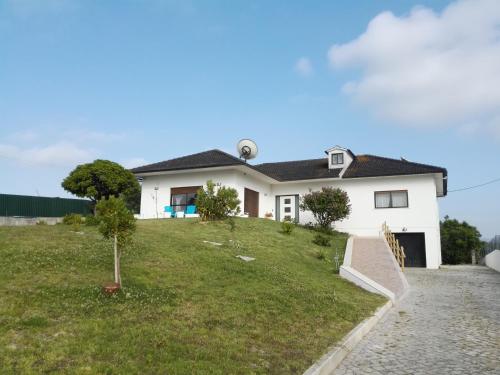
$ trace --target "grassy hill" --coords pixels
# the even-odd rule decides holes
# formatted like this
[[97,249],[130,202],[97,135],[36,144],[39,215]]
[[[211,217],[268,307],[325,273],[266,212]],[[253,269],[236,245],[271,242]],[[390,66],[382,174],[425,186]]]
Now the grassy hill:
[[[101,295],[100,285],[112,280],[113,265],[111,244],[102,240],[95,227],[82,227],[82,233],[75,233],[69,226],[0,227],[0,367],[7,373],[42,373],[121,374],[130,373],[153,374],[189,374],[193,373],[228,374],[268,373],[280,374],[301,373],[355,325],[383,303],[382,297],[368,293],[341,279],[335,272],[333,263],[318,259],[317,254],[321,248],[311,243],[314,232],[298,227],[290,236],[282,234],[278,223],[261,219],[236,219],[236,231],[230,232],[227,222],[205,223],[187,220],[139,221],[135,244],[122,256],[122,292],[112,298]],[[343,252],[346,236],[337,234],[329,251],[330,259],[336,248]],[[245,262],[235,257],[239,254],[254,257],[255,261]],[[202,241],[220,242],[223,246],[216,246]]]

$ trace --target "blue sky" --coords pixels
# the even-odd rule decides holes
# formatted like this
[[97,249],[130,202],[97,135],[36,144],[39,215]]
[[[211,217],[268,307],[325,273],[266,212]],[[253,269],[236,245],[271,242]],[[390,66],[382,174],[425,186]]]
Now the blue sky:
[[[477,184],[500,177],[500,71],[500,8],[495,1],[328,1],[182,1],[0,0],[0,192],[50,196],[68,196],[60,187],[61,179],[78,163],[104,157],[131,167],[217,147],[232,153],[239,138],[250,137],[258,142],[261,152],[256,162],[277,161],[323,157],[323,150],[338,144],[349,148],[356,154],[368,153],[443,166],[448,169],[450,190]],[[500,232],[500,182],[471,190],[452,193],[440,201],[440,212],[476,224],[486,238]]]

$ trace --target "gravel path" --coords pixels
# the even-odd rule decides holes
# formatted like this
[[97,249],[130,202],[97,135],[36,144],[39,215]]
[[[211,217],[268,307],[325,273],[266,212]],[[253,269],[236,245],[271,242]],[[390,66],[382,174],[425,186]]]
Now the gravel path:
[[381,321],[345,359],[334,373],[339,375],[358,374],[500,374],[500,274],[485,267],[473,266],[454,266],[438,270],[414,269],[404,270],[410,285],[410,290],[405,298],[394,308]]

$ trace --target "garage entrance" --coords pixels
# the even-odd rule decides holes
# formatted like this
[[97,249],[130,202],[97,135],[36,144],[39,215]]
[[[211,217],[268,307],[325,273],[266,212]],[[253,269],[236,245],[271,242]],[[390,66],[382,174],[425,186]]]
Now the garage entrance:
[[404,247],[404,251],[406,256],[405,261],[405,267],[426,267],[426,254],[425,237],[425,233],[410,233],[404,232],[402,233],[394,233],[395,237],[399,241],[400,245]]
[[244,213],[248,215],[250,217],[258,217],[259,215],[259,193],[250,189],[246,188],[244,190]]

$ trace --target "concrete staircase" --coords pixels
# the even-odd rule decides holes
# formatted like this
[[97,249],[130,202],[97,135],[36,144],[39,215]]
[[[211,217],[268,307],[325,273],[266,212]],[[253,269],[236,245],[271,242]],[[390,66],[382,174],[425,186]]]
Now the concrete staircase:
[[382,294],[394,301],[398,300],[408,289],[408,283],[404,275],[384,237],[362,237],[354,236],[349,238],[343,265],[340,274],[347,279],[370,291]]

